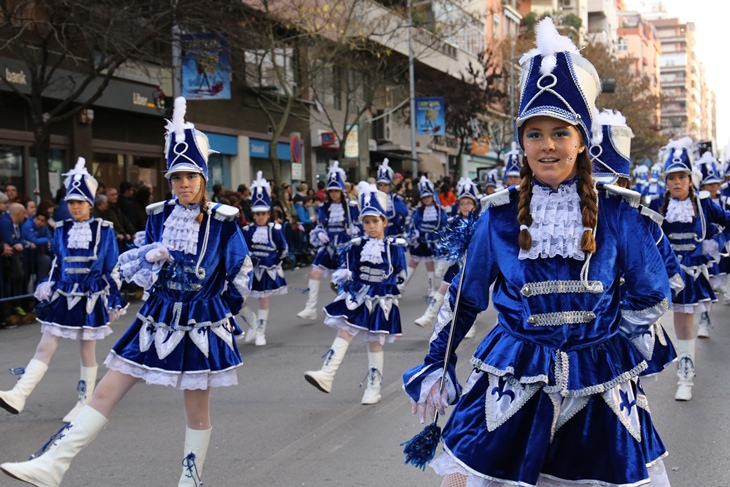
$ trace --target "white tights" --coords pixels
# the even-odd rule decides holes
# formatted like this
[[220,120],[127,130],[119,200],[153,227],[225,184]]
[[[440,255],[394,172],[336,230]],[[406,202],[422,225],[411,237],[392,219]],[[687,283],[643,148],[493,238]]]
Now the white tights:
[[[48,365],[60,342],[61,338],[52,334],[50,331],[45,331],[37,347],[33,358]],[[79,340],[80,348],[80,359],[82,367],[92,367],[96,365],[95,352],[96,340]]]

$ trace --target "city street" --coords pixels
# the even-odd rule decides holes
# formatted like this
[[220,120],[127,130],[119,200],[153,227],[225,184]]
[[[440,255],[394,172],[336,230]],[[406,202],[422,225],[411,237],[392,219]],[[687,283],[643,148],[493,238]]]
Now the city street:
[[[404,337],[386,346],[382,403],[374,406],[360,406],[363,389],[358,386],[367,373],[367,353],[364,343],[354,340],[336,377],[332,394],[323,394],[303,380],[304,371],[318,368],[336,333],[320,321],[308,322],[294,316],[304,306],[309,267],[286,273],[290,284],[289,295],[272,298],[266,347],[240,344],[245,365],[238,369],[239,386],[213,390],[212,399],[213,431],[203,476],[206,487],[301,486],[439,486],[441,481],[430,468],[424,472],[404,464],[401,444],[423,428],[411,413],[410,400],[401,389],[401,373],[422,361],[431,331],[421,329],[412,323],[425,309],[426,273],[421,265],[400,303]],[[711,316],[715,326],[710,340],[697,340],[697,375],[692,402],[674,402],[676,377],[674,366],[663,373],[657,382],[645,384],[653,417],[670,454],[665,461],[672,487],[730,487],[730,386],[725,375],[730,365],[730,308],[718,303]],[[175,485],[180,476],[185,422],[181,392],[170,388],[138,384],[116,408],[108,425],[91,447],[80,454],[64,478],[64,487],[162,487]],[[29,399],[22,414],[14,416],[0,410],[0,461],[22,461],[41,447],[48,438],[62,426],[61,419],[75,403],[79,368],[78,343],[63,339],[45,377]],[[40,337],[38,324],[0,331],[0,389],[11,389],[15,380],[7,368],[26,366]],[[479,316],[477,338],[465,341],[458,350],[461,383],[470,372],[469,357],[496,319],[492,308]],[[97,344],[96,357],[101,365],[109,349],[122,334],[140,306],[138,301],[113,328],[114,334]],[[320,294],[320,308],[335,296],[325,283]],[[2,475],[0,487],[26,485]],[[671,312],[662,321],[672,337]],[[100,365],[100,378],[106,369]]]

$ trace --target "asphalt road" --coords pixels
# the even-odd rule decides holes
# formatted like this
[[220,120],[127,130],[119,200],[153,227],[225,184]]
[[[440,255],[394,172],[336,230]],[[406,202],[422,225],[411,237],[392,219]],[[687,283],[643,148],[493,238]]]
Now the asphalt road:
[[[321,367],[322,358],[335,336],[335,331],[321,323],[301,320],[294,315],[304,306],[308,269],[287,273],[290,285],[289,295],[272,298],[267,347],[241,346],[245,364],[238,370],[239,386],[213,390],[212,399],[213,432],[204,473],[205,487],[304,486],[343,487],[366,486],[439,486],[441,480],[428,468],[426,472],[404,465],[401,444],[423,428],[411,414],[409,398],[401,391],[401,372],[421,362],[431,333],[411,324],[423,312],[426,276],[420,267],[400,304],[405,336],[386,347],[382,403],[374,406],[359,405],[363,390],[358,386],[368,370],[366,345],[354,340],[337,375],[332,394],[323,394],[304,381],[303,372]],[[730,370],[730,308],[717,304],[711,315],[716,326],[710,340],[698,340],[694,401],[683,403],[673,401],[676,379],[673,368],[664,372],[655,383],[645,384],[653,417],[670,455],[665,461],[672,487],[730,487],[730,382],[724,379]],[[77,457],[64,479],[63,487],[163,487],[177,485],[181,467],[185,420],[181,392],[169,388],[138,384],[116,408],[108,425],[93,444]],[[23,461],[62,426],[61,419],[75,403],[78,377],[78,343],[64,339],[57,350],[49,370],[20,415],[12,416],[0,410],[0,461]],[[39,325],[27,325],[11,330],[0,330],[0,370],[27,365],[40,338]],[[459,350],[459,374],[463,382],[469,372],[468,358],[497,318],[491,308],[479,317],[477,338],[463,342]],[[139,303],[113,327],[114,334],[97,344],[97,360],[102,363],[109,349],[130,323]],[[5,372],[0,373],[0,389],[10,389],[16,378]],[[319,302],[321,307],[335,295],[323,284]],[[0,487],[25,485],[0,475]],[[671,312],[662,321],[672,335]]]

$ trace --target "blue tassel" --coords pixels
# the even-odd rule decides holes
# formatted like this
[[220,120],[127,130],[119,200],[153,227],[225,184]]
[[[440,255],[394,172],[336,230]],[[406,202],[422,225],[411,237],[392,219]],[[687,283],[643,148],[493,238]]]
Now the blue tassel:
[[185,470],[185,474],[186,478],[191,478],[193,482],[196,487],[203,487],[203,484],[198,472],[196,462],[196,458],[195,453],[191,452],[184,458],[182,464]]
[[434,458],[438,445],[441,440],[441,428],[435,421],[425,427],[424,430],[416,435],[408,441],[401,444],[400,446],[405,446],[403,451],[406,456],[405,464],[410,464],[425,471],[426,465]]

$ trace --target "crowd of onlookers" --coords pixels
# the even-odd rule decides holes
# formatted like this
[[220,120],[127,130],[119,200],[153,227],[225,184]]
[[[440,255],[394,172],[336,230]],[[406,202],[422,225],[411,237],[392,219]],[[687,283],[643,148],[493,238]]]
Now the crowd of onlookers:
[[[66,192],[62,187],[56,194],[54,200],[42,200],[36,205],[34,199],[19,193],[15,184],[0,185],[0,248],[2,252],[0,270],[0,327],[13,325],[7,321],[11,315],[24,315],[31,312],[35,304],[31,296],[37,282],[49,272],[53,256],[53,233],[56,222],[71,218],[64,197]],[[283,226],[290,251],[297,265],[308,265],[316,252],[309,243],[309,232],[318,224],[318,207],[328,200],[324,181],[318,181],[316,188],[300,183],[294,186],[288,183],[276,184],[272,182],[272,203],[271,220]],[[145,229],[147,217],[146,206],[153,202],[153,187],[144,181],[133,183],[122,181],[117,188],[99,184],[92,216],[112,222],[118,240],[120,253],[129,249],[133,244],[136,233]],[[211,201],[237,207],[240,211],[238,224],[242,227],[254,222],[251,210],[251,191],[247,185],[241,183],[235,191],[226,189],[222,184],[213,184]],[[392,191],[401,195],[409,208],[418,204],[417,186],[413,186],[412,179],[396,172]],[[440,204],[449,209],[456,199],[450,178],[444,178],[438,186]],[[356,183],[347,181],[345,193],[347,198],[357,202]],[[375,178],[370,178],[369,182],[375,184]]]

